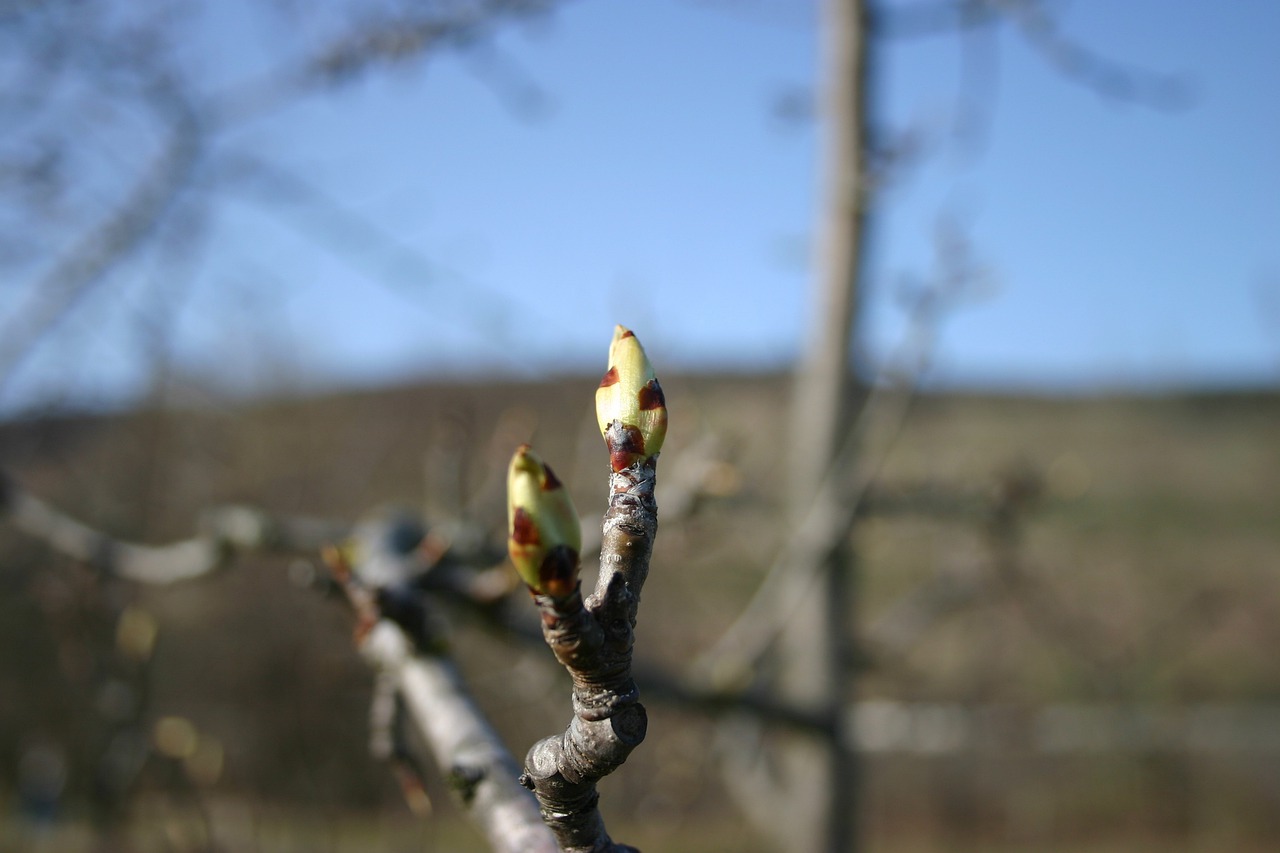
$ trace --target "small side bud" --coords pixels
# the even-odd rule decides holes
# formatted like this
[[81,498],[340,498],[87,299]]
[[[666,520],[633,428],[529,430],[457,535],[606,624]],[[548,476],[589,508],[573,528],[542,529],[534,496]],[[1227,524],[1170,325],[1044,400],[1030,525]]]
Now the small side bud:
[[508,477],[508,549],[511,560],[524,583],[534,592],[560,598],[570,596],[577,587],[581,533],[579,518],[567,490],[551,470],[528,445],[521,445],[511,460]]
[[615,329],[609,352],[608,370],[604,376],[596,393],[596,411],[599,428],[610,450],[611,464],[614,471],[620,471],[637,462],[646,463],[658,455],[665,439],[667,427],[667,412],[664,395],[656,377],[653,367],[635,334],[619,324]]

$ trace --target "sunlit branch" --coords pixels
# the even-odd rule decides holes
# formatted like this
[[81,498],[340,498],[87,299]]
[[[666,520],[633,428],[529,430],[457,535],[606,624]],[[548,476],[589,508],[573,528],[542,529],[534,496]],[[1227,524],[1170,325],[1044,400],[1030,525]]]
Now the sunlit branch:
[[530,793],[518,784],[519,766],[470,695],[448,651],[448,643],[419,588],[422,572],[434,568],[422,558],[421,528],[396,515],[377,514],[360,523],[345,546],[324,548],[324,559],[357,616],[356,640],[361,653],[378,673],[371,711],[371,746],[377,756],[389,758],[411,806],[421,813],[430,807],[420,786],[421,769],[402,738],[405,715],[419,733],[461,808],[485,836],[493,850],[503,853],[554,853],[556,846]]
[[502,853],[556,853],[555,842],[539,816],[537,803],[517,782],[519,766],[468,694],[459,671],[447,656],[422,652],[397,624],[381,618],[361,641],[361,653],[381,673],[392,678],[406,708],[463,809],[479,827],[493,850]]
[[598,782],[618,768],[645,738],[648,720],[632,669],[635,624],[657,530],[656,467],[667,432],[668,414],[664,394],[645,351],[632,331],[617,325],[609,350],[608,368],[596,391],[596,418],[608,452],[609,502],[603,521],[599,573],[594,592],[584,600],[579,575],[582,538],[576,509],[558,476],[527,444],[516,449],[508,473],[508,545],[512,563],[532,594],[539,611],[544,641],[571,677],[573,717],[564,732],[544,738],[529,749],[521,781],[538,798],[543,818],[567,853],[635,853],[634,848],[614,842],[607,833],[599,808]]
[[192,579],[211,572],[224,564],[234,538],[239,532],[235,525],[222,533],[231,534],[225,538],[218,535],[203,536],[164,546],[141,545],[119,540],[74,519],[27,493],[11,481],[6,480],[3,511],[15,527],[43,541],[56,551],[92,566],[105,573],[144,583],[163,584]]
[[168,584],[195,579],[225,566],[235,552],[314,553],[324,543],[344,534],[346,525],[303,517],[281,518],[246,507],[226,506],[207,511],[201,518],[201,534],[169,545],[145,545],[119,539],[82,523],[33,496],[7,478],[2,481],[4,494],[0,504],[0,516],[6,516],[15,527],[44,542],[56,551],[110,575],[145,584]]

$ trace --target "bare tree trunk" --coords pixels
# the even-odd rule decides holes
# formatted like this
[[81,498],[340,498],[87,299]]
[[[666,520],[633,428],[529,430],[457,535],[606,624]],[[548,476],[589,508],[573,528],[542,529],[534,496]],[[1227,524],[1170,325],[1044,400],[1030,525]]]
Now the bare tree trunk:
[[850,350],[859,313],[859,297],[866,202],[865,169],[866,126],[865,0],[824,0],[825,13],[821,30],[824,67],[821,76],[824,88],[822,107],[825,134],[820,177],[820,228],[810,331],[797,380],[792,439],[790,496],[797,516],[804,513],[835,458],[850,419],[853,378],[850,368]]
[[[850,366],[852,342],[858,320],[864,233],[867,209],[866,164],[867,113],[866,0],[826,0],[822,28],[825,131],[820,242],[808,348],[797,377],[792,436],[790,493],[793,525],[811,510],[826,476],[850,476],[853,470],[832,471],[850,424],[856,381]],[[843,711],[851,697],[850,634],[854,556],[845,536],[831,543],[817,575],[793,571],[789,582],[804,585],[800,618],[790,619],[780,641],[779,687],[789,699],[829,717],[831,731],[826,742],[810,739],[788,751],[789,811],[794,821],[788,849],[818,853],[857,850],[856,763]]]

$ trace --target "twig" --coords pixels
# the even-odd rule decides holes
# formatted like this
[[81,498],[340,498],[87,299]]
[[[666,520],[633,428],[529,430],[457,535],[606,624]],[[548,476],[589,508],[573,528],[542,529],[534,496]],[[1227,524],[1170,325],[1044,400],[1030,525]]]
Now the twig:
[[1085,664],[1094,689],[1100,695],[1111,695],[1118,686],[1113,657],[1095,647],[1092,640],[1105,635],[1085,614],[1069,609],[1050,587],[1030,572],[1020,552],[1026,512],[1041,496],[1042,484],[1035,472],[1026,470],[1013,470],[1002,479],[984,530],[993,575],[1019,610],[1024,621],[1032,631],[1055,643]]
[[17,528],[44,541],[57,551],[112,575],[147,584],[164,584],[188,580],[210,573],[224,564],[226,553],[216,540],[203,538],[191,539],[165,546],[146,546],[120,541],[85,525],[54,509],[37,499],[11,486],[6,504],[9,518]]
[[[711,688],[703,679],[684,678],[666,668],[632,660],[632,675],[641,692],[653,699],[681,709],[717,718],[734,715],[751,717],[769,725],[816,733],[828,733],[830,729],[829,717],[797,707],[767,692],[749,692],[744,694],[736,690]],[[474,594],[459,586],[424,586],[423,588],[442,595],[462,612],[477,619],[478,626],[508,641],[514,641],[530,646],[543,646],[545,642],[540,628],[510,614],[506,608],[496,606],[497,600]],[[509,568],[503,567],[502,573],[509,577]]]
[[202,152],[202,130],[194,112],[173,92],[161,86],[154,95],[153,103],[171,122],[169,144],[139,180],[131,192],[111,215],[70,248],[33,288],[41,300],[38,304],[13,315],[18,321],[5,324],[0,349],[0,391],[6,386],[43,336],[59,322],[92,287],[100,282],[115,263],[138,248],[153,232],[181,190],[190,180]]
[[[550,324],[554,321],[534,303],[521,304],[517,310],[504,307],[504,300],[492,286],[426,256],[420,248],[399,238],[353,208],[332,197],[300,175],[283,166],[242,153],[230,152],[223,154],[219,171],[211,176],[215,182],[230,182],[234,189],[247,189],[268,200],[283,222],[354,267],[369,272],[370,282],[398,295],[418,297],[431,296],[433,309],[453,293],[465,292],[469,300],[459,302],[466,324],[477,340],[491,347],[495,353],[509,353],[509,348],[495,342],[494,330],[508,330],[519,325],[516,318]],[[308,216],[285,216],[282,207],[290,206]],[[527,365],[511,360],[509,366],[519,370],[527,369]]]
[[236,551],[287,553],[315,552],[324,543],[341,537],[346,525],[305,518],[279,518],[241,505],[220,507],[203,514],[201,535],[160,547],[123,541],[82,523],[26,492],[0,471],[0,515],[7,515],[15,527],[45,542],[56,551],[111,575],[144,584],[163,585],[195,579],[224,567]]
[[1046,9],[1043,0],[988,0],[1012,18],[1030,45],[1063,74],[1107,97],[1141,103],[1157,109],[1170,110],[1185,108],[1191,100],[1186,82],[1177,77],[1124,66],[1097,53],[1070,39],[1062,33],[1053,17]]
[[[357,527],[356,563],[348,562],[348,549],[326,547],[324,558],[358,617],[356,639],[362,655],[377,670],[381,702],[375,701],[373,724],[376,750],[390,744],[393,767],[412,805],[420,772],[409,756],[398,752],[397,726],[401,703],[415,724],[461,807],[498,853],[556,853],[555,841],[540,817],[536,802],[518,782],[518,764],[469,694],[423,597],[413,585],[422,566],[420,543],[405,526],[405,518],[385,513],[369,518]],[[385,579],[389,585],[371,588],[369,578]],[[400,699],[388,708],[386,702],[391,692]]]
[[446,656],[422,653],[397,625],[384,618],[376,623],[361,643],[361,653],[379,671],[395,679],[399,694],[464,810],[481,830],[496,853],[556,853],[556,843],[539,817],[537,804],[517,782],[518,766],[467,692],[457,668]]
[[[379,673],[371,722],[375,752],[388,747],[403,784],[408,768],[397,753],[395,694],[400,698],[468,816],[480,827],[494,850],[503,853],[556,853],[555,842],[539,816],[537,803],[517,782],[519,767],[468,694],[459,672],[443,651],[445,644],[433,634],[421,597],[407,583],[385,589],[369,587],[360,580],[360,566],[348,567],[339,548],[328,548],[326,557],[360,619],[357,635],[363,656]],[[319,539],[344,528],[310,519],[280,519],[242,507],[227,507],[205,514],[203,535],[168,546],[146,546],[120,541],[75,520],[31,496],[6,479],[0,477],[0,510],[19,528],[49,544],[52,548],[115,576],[146,584],[166,584],[198,578],[224,565],[236,550],[276,552],[317,549]],[[409,577],[421,567],[415,548],[402,551],[403,571],[390,573]],[[387,539],[369,521],[361,534],[367,540]],[[388,550],[357,549],[386,563]],[[385,563],[366,575],[389,572]],[[382,519],[387,526],[398,521],[394,517]],[[449,587],[457,595],[464,588]]]
[[464,48],[482,41],[493,22],[507,18],[533,17],[547,12],[556,5],[556,0],[486,0],[470,4],[447,4],[443,13],[426,4],[426,8],[388,16],[354,27],[306,55],[301,61],[282,65],[252,79],[226,88],[209,99],[205,109],[220,126],[241,125],[265,115],[323,87],[350,81],[380,67],[401,66],[428,57],[434,50],[447,47]]
[[907,4],[886,5],[874,18],[876,35],[894,38],[944,35],[990,27],[1003,19],[1010,20],[1031,46],[1064,75],[1106,97],[1141,103],[1156,109],[1168,110],[1184,108],[1190,101],[1188,85],[1178,76],[1128,66],[1099,54],[1064,35],[1044,0],[932,0]]
[[529,749],[521,782],[536,794],[544,818],[565,853],[636,853],[634,848],[611,841],[598,809],[597,782],[618,768],[646,736],[647,718],[632,671],[634,627],[657,527],[656,464],[668,428],[665,398],[642,347],[632,332],[618,325],[609,350],[609,367],[596,393],[596,415],[610,458],[609,505],[604,517],[599,573],[594,593],[584,602],[578,575],[582,538],[577,512],[560,480],[527,445],[516,449],[508,475],[509,552],[517,571],[530,589],[541,615],[543,638],[573,679],[573,718],[563,733],[544,738]]
[[[730,453],[722,438],[708,431],[690,445],[682,449],[667,465],[668,473],[657,490],[662,499],[664,524],[668,526],[686,521],[697,513],[707,500],[724,493],[713,481],[716,475],[733,465],[729,461]],[[583,541],[581,554],[584,560],[599,553],[602,544],[601,517],[596,515],[583,518]]]
[[[748,604],[715,644],[694,661],[693,675],[721,687],[746,686],[757,663],[801,606],[819,577],[827,554],[846,538],[901,431],[915,397],[917,383],[930,364],[939,327],[946,315],[965,299],[984,271],[973,259],[967,242],[952,222],[941,221],[935,239],[936,266],[931,283],[904,288],[903,297],[908,303],[908,329],[861,407],[809,504]],[[866,445],[874,429],[883,436],[880,447],[871,452]]]
[[953,569],[940,571],[935,577],[918,585],[894,603],[889,609],[867,628],[863,641],[869,648],[868,654],[875,659],[886,653],[901,656],[941,619],[977,601],[991,587],[986,580],[971,573]]
[[[875,384],[799,524],[795,526],[752,598],[714,645],[695,660],[693,670],[697,677],[719,686],[740,684],[794,614],[821,570],[824,554],[847,535],[859,511],[860,502],[876,478],[884,460],[909,411],[915,388],[906,382],[885,382]],[[874,425],[882,421],[887,425],[888,442],[878,455],[864,454],[866,440]],[[861,453],[861,465],[850,474],[850,470]]]
[[609,840],[597,807],[596,782],[620,766],[646,735],[647,719],[631,669],[633,631],[641,589],[646,577],[657,520],[653,491],[655,469],[639,467],[612,474],[610,486],[610,505],[603,522],[604,538],[596,590],[585,602],[577,592],[564,601],[544,594],[534,597],[542,616],[544,639],[572,677],[574,717],[566,731],[538,742],[529,752],[522,782],[537,794],[544,817],[565,851],[631,851],[630,847]]

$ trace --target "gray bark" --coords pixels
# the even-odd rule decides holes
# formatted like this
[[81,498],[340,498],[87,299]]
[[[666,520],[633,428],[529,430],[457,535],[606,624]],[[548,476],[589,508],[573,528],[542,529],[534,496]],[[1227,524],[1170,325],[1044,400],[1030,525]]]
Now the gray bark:
[[632,673],[631,661],[636,616],[657,526],[657,511],[654,496],[656,458],[610,474],[610,505],[604,517],[600,569],[596,589],[584,603],[579,592],[562,601],[546,595],[534,597],[542,614],[544,639],[573,678],[573,718],[564,733],[546,738],[533,746],[526,760],[524,783],[536,793],[544,817],[565,853],[626,853],[635,849],[610,840],[598,810],[597,782],[621,765],[644,738],[648,722]]
[[[519,784],[519,766],[471,698],[451,658],[424,650],[435,646],[427,635],[410,639],[400,625],[379,616],[375,591],[348,577],[347,594],[370,627],[360,646],[363,655],[393,686],[465,812],[497,853],[557,853],[556,840],[543,822],[535,799]],[[202,536],[166,546],[149,546],[118,540],[73,519],[33,497],[0,475],[0,516],[7,516],[16,527],[42,540],[56,550],[115,576],[152,586],[192,580],[220,568],[235,551],[284,552],[315,549],[326,538],[346,528],[315,520],[277,518],[243,507],[225,507],[205,514]]]
[[536,802],[518,783],[519,767],[466,691],[460,674],[448,657],[420,653],[400,628],[384,619],[374,627],[361,646],[362,654],[382,672],[393,676],[408,711],[464,810],[484,835],[494,853],[557,853],[555,841],[541,820]]
[[[858,316],[867,203],[867,12],[865,0],[826,0],[824,14],[825,146],[822,182],[824,193],[813,320],[809,349],[797,378],[792,439],[790,498],[795,522],[810,514],[836,459],[849,424],[855,387],[850,351]],[[790,620],[780,639],[779,689],[791,701],[831,717],[833,729],[829,740],[805,739],[785,752],[784,777],[789,830],[788,851],[847,851],[857,849],[856,765],[840,708],[851,696],[848,639],[853,610],[851,589],[855,558],[844,536],[826,543],[819,573],[809,578],[803,571],[792,574],[791,583],[804,584],[799,611],[804,617]]]

